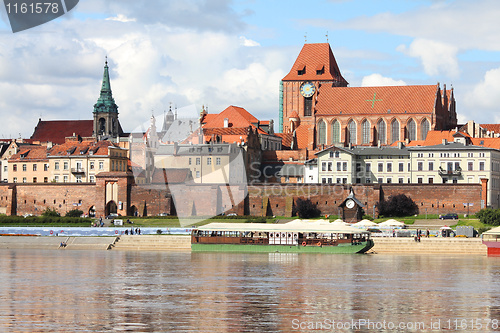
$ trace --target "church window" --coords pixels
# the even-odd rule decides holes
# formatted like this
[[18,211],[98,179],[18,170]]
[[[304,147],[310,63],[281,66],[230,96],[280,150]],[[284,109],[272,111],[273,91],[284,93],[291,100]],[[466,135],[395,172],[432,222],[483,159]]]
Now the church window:
[[348,124],[348,142],[352,144],[356,144],[356,124],[352,119]]
[[408,138],[411,142],[412,141],[416,140],[416,124],[414,120],[412,119],[410,119],[407,124]]
[[422,140],[425,140],[428,132],[429,132],[430,128],[430,124],[428,120],[426,119],[424,119],[421,124],[421,136]]
[[308,98],[304,98],[304,116],[311,116],[312,114],[312,97],[306,97]]
[[384,120],[380,119],[377,125],[377,137],[379,143],[384,144],[386,143],[386,125],[384,121]]
[[332,142],[333,144],[338,143],[340,143],[340,123],[336,120],[335,120],[332,125]]
[[364,120],[362,124],[362,143],[365,144],[369,143],[370,141],[370,123],[366,120]]
[[393,143],[397,141],[399,141],[399,123],[397,119],[394,119],[391,124],[391,143]]
[[318,125],[318,143],[319,145],[324,144],[326,144],[326,123],[322,120],[321,119]]

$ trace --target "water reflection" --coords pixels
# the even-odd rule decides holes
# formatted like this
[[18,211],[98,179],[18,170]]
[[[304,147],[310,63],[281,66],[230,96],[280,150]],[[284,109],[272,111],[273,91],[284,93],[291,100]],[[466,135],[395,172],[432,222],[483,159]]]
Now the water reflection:
[[[0,258],[0,330],[24,332],[74,331],[195,332],[260,332],[293,331],[297,324],[342,322],[361,320],[401,322],[432,322],[459,319],[500,319],[500,300],[497,295],[500,285],[500,262],[499,258],[426,255],[363,255],[267,254],[242,254],[171,252],[1,250]],[[374,331],[361,328],[347,331]]]

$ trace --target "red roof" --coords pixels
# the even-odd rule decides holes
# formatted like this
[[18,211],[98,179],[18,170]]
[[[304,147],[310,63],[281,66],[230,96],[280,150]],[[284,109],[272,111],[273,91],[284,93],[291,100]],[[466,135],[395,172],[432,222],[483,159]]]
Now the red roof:
[[275,136],[281,137],[282,139],[282,149],[285,148],[290,149],[291,147],[292,142],[293,138],[293,134],[291,133],[275,133]]
[[250,126],[254,127],[256,126],[252,125],[258,123],[258,119],[256,118],[243,108],[234,106],[229,106],[228,108],[213,117],[209,117],[210,120],[202,127],[205,128],[224,128],[224,119],[228,118],[228,127],[246,127]]
[[[304,45],[290,71],[283,79],[283,81],[304,81],[308,80],[319,81],[332,81],[332,80],[340,82],[345,86],[347,82],[342,76],[332,51],[328,43],[318,43],[316,44],[304,44]],[[306,72],[299,75],[299,70]]]
[[29,146],[25,147],[20,147],[18,153],[10,157],[9,161],[14,161],[25,160],[34,161],[47,160],[47,147],[43,146]]
[[63,143],[65,144],[56,145],[51,149],[49,151],[50,156],[66,156],[85,155],[89,155],[91,151],[93,155],[107,156],[109,153],[108,147],[116,147],[116,145],[108,140],[95,142],[93,141],[84,141],[80,142],[76,141],[70,141]]
[[309,133],[310,125],[302,124],[300,124],[295,131],[296,133],[297,143],[297,147],[294,149],[306,149],[310,143],[308,139]]
[[480,126],[488,131],[498,133],[500,133],[500,124],[480,124]]
[[473,145],[478,146],[486,147],[491,148],[500,149],[500,138],[472,138],[471,140]]
[[63,144],[66,137],[70,137],[74,135],[78,135],[82,137],[91,137],[93,133],[93,120],[67,120],[45,121],[39,120],[39,121],[30,140],[37,140],[41,142],[52,142],[56,144]]
[[[387,114],[428,114],[432,113],[436,103],[436,92],[439,87],[435,85],[405,86],[356,87],[331,87],[331,85],[321,85],[318,91],[318,101],[315,107],[316,111],[316,115],[340,115]],[[451,93],[448,89],[447,93]]]

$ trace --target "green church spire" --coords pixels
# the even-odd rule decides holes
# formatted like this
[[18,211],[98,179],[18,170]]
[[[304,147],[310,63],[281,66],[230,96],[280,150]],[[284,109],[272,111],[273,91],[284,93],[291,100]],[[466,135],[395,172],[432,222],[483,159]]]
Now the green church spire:
[[106,56],[102,85],[101,89],[100,96],[97,101],[97,102],[94,106],[94,113],[101,112],[118,113],[118,107],[115,102],[112,96],[112,93],[110,85],[109,70],[107,59]]

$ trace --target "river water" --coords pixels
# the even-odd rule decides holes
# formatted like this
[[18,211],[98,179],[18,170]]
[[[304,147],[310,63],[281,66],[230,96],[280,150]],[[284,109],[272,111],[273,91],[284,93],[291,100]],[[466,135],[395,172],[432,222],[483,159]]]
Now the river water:
[[142,332],[301,332],[309,331],[362,332],[437,332],[441,331],[484,332],[500,331],[500,259],[481,256],[413,255],[330,255],[300,254],[242,254],[166,252],[47,250],[0,250],[0,332],[102,332],[119,331]]

